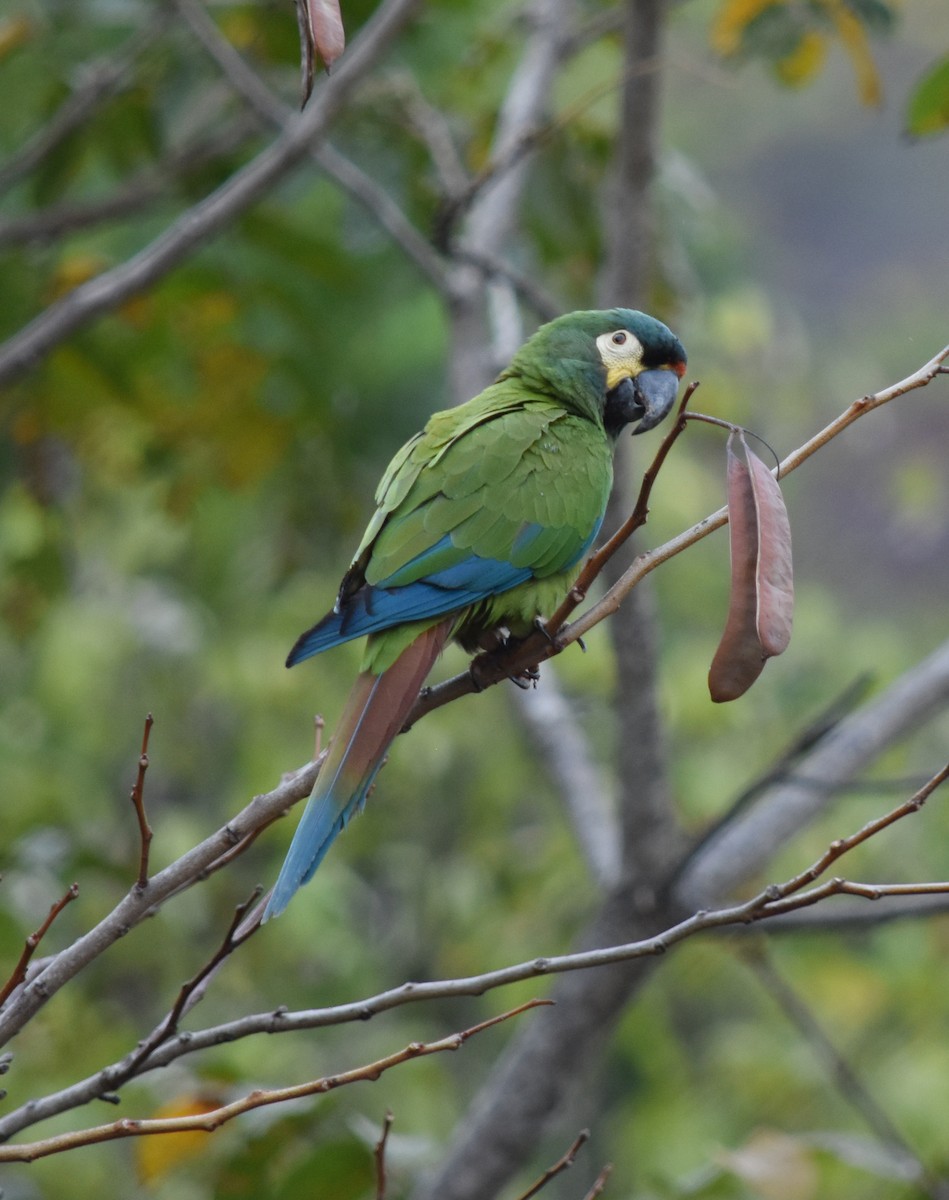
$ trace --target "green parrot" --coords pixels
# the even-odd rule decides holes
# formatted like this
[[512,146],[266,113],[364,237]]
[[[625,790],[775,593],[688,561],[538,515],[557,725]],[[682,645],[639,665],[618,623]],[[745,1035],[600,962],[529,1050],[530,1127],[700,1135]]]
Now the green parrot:
[[654,428],[671,409],[687,362],[682,344],[663,323],[638,311],[618,308],[567,314],[538,329],[491,386],[463,405],[438,413],[395,455],[376,492],[376,511],[340,587],[334,609],[298,639],[287,660],[288,667],[347,640],[368,634],[362,665],[275,886],[266,904],[263,920],[282,912],[297,889],[312,876],[336,836],[363,804],[391,742],[402,727],[438,654],[451,637],[470,653],[502,636],[523,637],[564,598],[601,526],[612,484],[612,453],[622,428],[636,420],[635,434]]

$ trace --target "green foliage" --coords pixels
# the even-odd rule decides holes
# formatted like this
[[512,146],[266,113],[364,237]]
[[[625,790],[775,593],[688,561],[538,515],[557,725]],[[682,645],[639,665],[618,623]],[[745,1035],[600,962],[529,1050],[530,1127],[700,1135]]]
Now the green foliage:
[[797,86],[810,82],[823,67],[830,47],[837,41],[851,58],[863,103],[880,103],[881,89],[879,74],[869,48],[868,34],[890,31],[895,22],[895,9],[884,0],[807,0],[803,4],[792,0],[725,0],[719,5],[711,35],[712,46],[726,58],[763,60],[771,66],[777,78],[787,85]]
[[909,100],[906,119],[907,133],[919,137],[944,132],[949,124],[949,57],[944,57],[933,65],[917,84]]

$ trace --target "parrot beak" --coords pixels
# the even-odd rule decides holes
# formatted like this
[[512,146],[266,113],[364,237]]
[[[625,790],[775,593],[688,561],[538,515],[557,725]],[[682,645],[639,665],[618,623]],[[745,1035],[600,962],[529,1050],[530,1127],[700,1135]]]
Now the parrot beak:
[[631,415],[629,419],[635,419],[641,412],[642,418],[633,431],[634,436],[652,429],[664,419],[674,404],[678,390],[679,378],[675,371],[665,368],[659,368],[643,371],[631,381],[637,407],[639,412]]

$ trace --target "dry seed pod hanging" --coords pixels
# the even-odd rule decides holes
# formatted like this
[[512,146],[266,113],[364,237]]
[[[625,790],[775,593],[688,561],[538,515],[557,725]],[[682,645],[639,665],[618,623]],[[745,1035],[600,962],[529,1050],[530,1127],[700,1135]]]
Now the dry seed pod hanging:
[[305,105],[312,91],[315,68],[315,56],[319,55],[328,70],[345,49],[345,34],[338,0],[296,0],[297,13],[301,44],[301,63],[303,98],[301,102]]
[[[713,701],[724,702],[740,697],[760,675],[767,658],[782,653],[790,641],[793,607],[793,583],[790,526],[779,486],[766,466],[748,447],[741,432],[730,433],[727,449],[727,485],[730,539],[731,585],[727,622],[709,672],[709,690]],[[739,442],[742,454],[734,452],[735,439]]]

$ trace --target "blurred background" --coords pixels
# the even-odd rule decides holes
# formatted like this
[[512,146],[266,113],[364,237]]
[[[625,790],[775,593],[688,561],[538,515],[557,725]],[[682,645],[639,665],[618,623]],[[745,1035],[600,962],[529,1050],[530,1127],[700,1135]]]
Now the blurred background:
[[[332,728],[360,657],[350,644],[288,673],[281,664],[296,635],[327,610],[363,529],[384,464],[432,410],[452,404],[450,315],[430,280],[326,171],[306,163],[172,273],[68,338],[0,396],[0,778],[3,794],[0,960],[13,966],[27,934],[74,879],[81,894],[54,924],[43,950],[65,946],[118,902],[137,872],[138,833],[129,800],[146,712],[155,716],[146,789],[155,867],[174,859],[312,754],[314,712]],[[837,24],[822,6],[692,0],[667,6],[649,307],[683,338],[700,409],[749,426],[784,456],[855,398],[908,376],[947,342],[949,140],[908,134],[918,85],[946,48],[945,0],[849,3]],[[290,909],[228,962],[191,1021],[204,1026],[252,1011],[337,1004],[410,980],[465,975],[569,948],[597,898],[556,791],[502,688],[443,708],[396,745],[370,803]],[[722,709],[709,702],[705,677],[727,610],[728,541],[718,533],[653,576],[660,637],[659,678],[677,816],[689,834],[701,833],[826,705],[860,677],[880,689],[945,639],[949,577],[949,410],[944,380],[872,414],[786,481],[799,595],[794,642],[743,701]],[[0,16],[1,337],[9,337],[50,304],[142,248],[271,140],[198,40],[185,6],[9,0]],[[903,1178],[749,956],[750,937],[697,938],[669,957],[628,1007],[591,1101],[577,1080],[579,1120],[594,1127],[581,1161],[545,1194],[580,1198],[605,1160],[616,1163],[607,1197],[908,1197],[934,1194]],[[371,1197],[371,1151],[387,1106],[393,1108],[389,1200],[437,1162],[511,1031],[503,1025],[454,1055],[410,1064],[368,1088],[242,1118],[198,1147],[114,1144],[8,1171],[6,1197]],[[520,3],[426,3],[333,127],[333,144],[395,200],[424,235],[438,227],[446,175],[485,167],[497,114],[533,30]],[[949,1093],[944,917],[772,938],[767,960],[796,987],[890,1118],[933,1172],[946,1167],[945,1116]],[[244,857],[132,933],[54,1000],[17,1040],[6,1105],[61,1087],[122,1055],[158,1021],[256,883],[274,880],[294,819],[274,825]],[[576,40],[553,79],[545,136],[530,159],[510,262],[563,310],[593,306],[609,245],[604,229],[624,67],[617,5],[575,4]],[[121,1109],[80,1113],[82,1123],[198,1105],[355,1066],[416,1040],[444,1036],[537,992],[535,984],[479,998],[400,1008],[363,1026],[236,1042],[128,1086]],[[788,847],[766,878],[793,874],[840,836],[896,804],[945,761],[949,719],[944,710]],[[654,546],[723,503],[724,462],[719,431],[694,426],[661,474],[643,544]],[[287,4],[210,4],[216,29],[288,106],[298,104],[298,29]],[[939,798],[853,858],[857,878],[915,880],[949,875],[949,817]],[[613,658],[603,625],[556,664],[575,719],[607,774],[615,741]],[[546,1143],[524,1159],[521,1189],[564,1149],[579,1126],[566,1111]],[[342,12],[351,40],[374,6],[354,0]],[[37,1135],[76,1125],[76,1114],[40,1126]],[[451,650],[438,671],[459,671],[464,657]],[[525,335],[540,318],[522,306]]]

